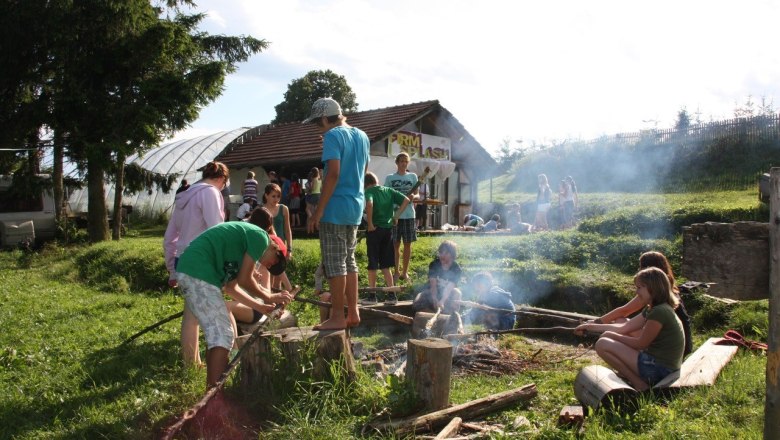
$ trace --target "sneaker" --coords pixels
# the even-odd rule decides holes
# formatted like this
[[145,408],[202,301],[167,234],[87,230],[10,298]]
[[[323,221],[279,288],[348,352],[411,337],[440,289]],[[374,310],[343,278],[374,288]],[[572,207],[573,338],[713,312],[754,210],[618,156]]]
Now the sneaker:
[[373,305],[377,304],[377,299],[375,294],[371,294],[371,295],[361,300],[360,299],[360,304],[363,305]]
[[384,303],[386,305],[393,305],[397,304],[398,301],[397,296],[395,292],[389,292],[386,297]]

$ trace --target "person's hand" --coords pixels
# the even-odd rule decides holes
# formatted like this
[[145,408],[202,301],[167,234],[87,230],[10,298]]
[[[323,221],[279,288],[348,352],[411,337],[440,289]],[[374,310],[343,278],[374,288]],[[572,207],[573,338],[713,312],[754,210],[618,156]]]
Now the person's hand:
[[578,326],[574,329],[574,334],[578,336],[584,336],[587,331],[590,330],[591,323],[589,321]]
[[394,216],[392,220],[394,226],[397,226],[399,220],[398,218]]
[[307,231],[308,233],[312,233],[319,229],[319,223],[322,216],[322,214],[315,211],[315,212],[307,221]]
[[274,312],[275,308],[273,305],[269,304],[261,304],[257,309],[259,312],[264,314],[265,315],[269,315]]
[[281,292],[270,295],[269,302],[276,304],[286,305],[290,303],[293,299],[292,295],[286,290]]
[[370,223],[367,227],[367,231],[370,232],[372,232],[376,230],[377,229],[375,225],[371,224]]

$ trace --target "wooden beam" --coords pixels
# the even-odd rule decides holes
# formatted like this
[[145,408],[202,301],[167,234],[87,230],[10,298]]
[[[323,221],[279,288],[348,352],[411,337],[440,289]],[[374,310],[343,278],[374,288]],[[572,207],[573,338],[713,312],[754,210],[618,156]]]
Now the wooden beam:
[[710,338],[703,344],[684,361],[679,371],[668,376],[653,386],[654,389],[676,389],[688,387],[703,386],[712,386],[720,372],[733,357],[738,350],[738,346],[734,345],[717,345],[715,344],[723,338]]
[[764,439],[780,440],[780,168],[771,168],[770,173],[770,216],[769,220],[770,238],[770,277],[769,326],[766,374],[766,390],[764,424]]
[[386,421],[373,421],[367,425],[367,429],[378,431],[393,431],[397,437],[404,437],[419,432],[430,431],[442,427],[452,418],[456,416],[466,420],[476,418],[505,408],[520,401],[527,401],[536,396],[538,392],[535,384],[529,384],[518,388],[495,394],[427,414]]

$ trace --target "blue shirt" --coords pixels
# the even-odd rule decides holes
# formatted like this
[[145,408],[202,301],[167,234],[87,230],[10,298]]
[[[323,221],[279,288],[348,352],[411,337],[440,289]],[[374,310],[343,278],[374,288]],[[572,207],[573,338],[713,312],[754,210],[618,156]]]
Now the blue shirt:
[[[407,196],[410,196],[411,189],[416,184],[418,179],[416,174],[407,172],[407,173],[403,175],[396,173],[386,176],[384,186],[392,188]],[[405,210],[400,214],[399,219],[415,219],[415,213],[413,203],[409,203]],[[396,205],[397,207],[401,205]]]
[[323,137],[323,146],[322,161],[324,165],[324,181],[329,171],[328,160],[340,160],[339,178],[333,193],[324,210],[321,222],[342,225],[359,225],[361,220],[364,207],[364,178],[369,158],[370,143],[366,134],[358,128],[345,126],[338,126],[327,131]]

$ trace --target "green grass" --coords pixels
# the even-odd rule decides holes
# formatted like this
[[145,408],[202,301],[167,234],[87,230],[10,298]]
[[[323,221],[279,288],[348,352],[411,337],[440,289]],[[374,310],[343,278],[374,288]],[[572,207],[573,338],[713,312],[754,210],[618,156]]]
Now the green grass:
[[[161,429],[202,397],[206,372],[182,367],[179,355],[179,327],[173,321],[125,346],[120,345],[129,335],[182,309],[182,298],[167,287],[162,258],[162,228],[136,228],[121,242],[66,247],[48,246],[38,253],[0,252],[0,439],[83,438],[137,439],[157,437]],[[678,212],[681,218],[695,218],[685,207],[701,207],[702,212],[749,212],[757,207],[747,193],[621,196],[614,194],[583,194],[583,200],[597,200],[586,219],[594,229],[509,237],[453,236],[460,246],[459,260],[468,276],[480,270],[491,270],[502,285],[513,292],[516,301],[598,314],[629,299],[631,278],[640,253],[654,248],[670,256],[675,269],[680,268],[681,240],[676,236],[649,237],[642,234],[603,234],[598,231],[630,229],[624,223],[635,217],[612,214],[622,208],[642,210],[637,203],[664,203],[648,211],[663,219],[661,212]],[[686,391],[670,400],[648,399],[634,415],[595,414],[588,417],[584,438],[761,438],[766,358],[741,351],[722,373],[715,387]],[[282,378],[286,391],[273,408],[265,407],[263,396],[246,396],[235,383],[228,383],[227,392],[256,414],[266,414],[260,438],[279,439],[361,438],[360,429],[375,413],[385,410],[400,414],[415,406],[404,384],[396,380],[379,381],[369,372],[360,371],[354,384],[338,380],[313,382],[291,373]],[[540,439],[575,438],[577,432],[555,426],[561,407],[576,403],[572,387],[578,369],[590,362],[586,358],[562,356],[547,349],[537,356],[535,367],[518,374],[499,377],[467,376],[453,379],[451,401],[458,403],[535,382],[540,394],[529,402],[489,415],[488,419],[507,426],[509,434],[492,438],[515,438],[519,435]],[[695,341],[699,343],[732,327],[752,339],[765,340],[768,329],[768,301],[747,301],[732,309],[702,303],[694,316]],[[291,280],[305,287],[304,294],[309,294],[320,255],[316,239],[296,240],[294,259],[288,267]],[[406,297],[423,283],[428,264],[442,238],[425,237],[415,244],[411,270],[415,284]],[[536,351],[521,337],[504,337],[501,345],[529,358]],[[291,307],[303,325],[316,321],[316,309],[297,303]],[[377,334],[361,338],[367,347],[378,347],[394,341]],[[531,427],[513,431],[510,423],[520,414],[531,420]],[[358,249],[361,280],[365,280],[365,241]],[[608,206],[599,212],[595,204]]]

